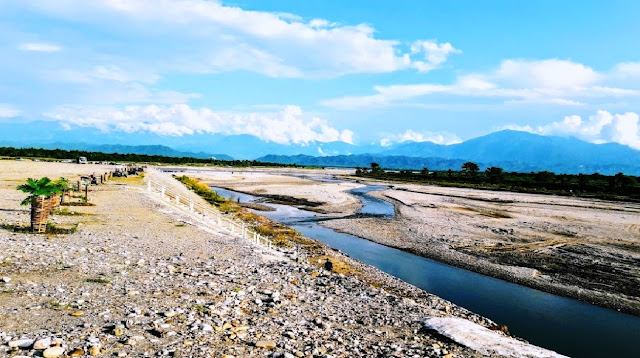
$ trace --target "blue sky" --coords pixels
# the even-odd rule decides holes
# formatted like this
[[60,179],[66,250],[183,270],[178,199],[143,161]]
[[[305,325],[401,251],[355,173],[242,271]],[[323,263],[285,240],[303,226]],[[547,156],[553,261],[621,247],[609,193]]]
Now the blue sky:
[[29,0],[0,2],[0,123],[13,130],[58,127],[67,142],[80,141],[88,129],[104,133],[104,139],[124,132],[170,139],[200,134],[223,135],[252,134],[266,141],[287,144],[340,141],[362,144],[378,143],[385,145],[409,140],[453,143],[505,128],[524,130],[545,135],[572,135],[593,142],[616,142],[640,149],[638,122],[640,92],[639,1],[439,1],[411,0],[399,1],[247,0],[229,1],[177,0]]

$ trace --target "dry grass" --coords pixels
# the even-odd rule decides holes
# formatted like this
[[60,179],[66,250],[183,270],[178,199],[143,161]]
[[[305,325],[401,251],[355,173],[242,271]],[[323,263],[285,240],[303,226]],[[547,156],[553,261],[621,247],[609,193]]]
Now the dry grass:
[[325,263],[328,259],[333,265],[332,271],[339,274],[350,275],[360,275],[361,272],[346,262],[338,259],[334,257],[327,255],[321,255],[308,258],[309,263],[315,266],[323,268]]
[[492,218],[503,219],[514,218],[505,211],[497,210],[481,209],[477,208],[457,206],[452,209],[456,210],[470,212],[477,213],[483,216]]

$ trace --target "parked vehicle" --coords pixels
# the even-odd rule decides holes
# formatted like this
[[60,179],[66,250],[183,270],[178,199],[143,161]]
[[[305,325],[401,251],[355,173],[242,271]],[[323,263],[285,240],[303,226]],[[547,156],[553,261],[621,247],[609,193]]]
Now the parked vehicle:
[[87,158],[85,157],[78,157],[77,160],[77,164],[87,164]]

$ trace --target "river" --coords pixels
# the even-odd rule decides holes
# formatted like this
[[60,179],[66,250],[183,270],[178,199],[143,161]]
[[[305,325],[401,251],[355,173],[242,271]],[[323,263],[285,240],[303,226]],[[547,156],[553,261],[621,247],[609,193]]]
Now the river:
[[[368,264],[415,286],[509,327],[511,333],[536,345],[573,357],[603,357],[636,355],[640,339],[640,317],[630,315],[592,305],[579,301],[551,294],[448,265],[379,244],[351,235],[337,232],[319,225],[313,220],[318,214],[286,205],[263,203],[277,210],[269,212],[256,212],[296,229],[307,237],[315,239],[335,248],[364,263]],[[393,204],[366,194],[372,191],[385,189],[385,186],[368,186],[350,191],[364,203],[359,213],[394,218]],[[257,202],[262,198],[221,188],[212,187],[219,195],[243,202]]]

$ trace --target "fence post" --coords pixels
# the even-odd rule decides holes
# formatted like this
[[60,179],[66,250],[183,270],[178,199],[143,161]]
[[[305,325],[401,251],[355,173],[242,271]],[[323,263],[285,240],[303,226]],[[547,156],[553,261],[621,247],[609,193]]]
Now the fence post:
[[161,192],[161,198],[164,199],[166,188],[163,186],[162,185]]
[[151,180],[149,180],[147,184],[147,191],[150,192],[151,192]]
[[180,204],[179,197],[179,196],[177,193],[175,199],[176,204]]
[[194,210],[194,204],[192,200],[190,200],[189,204],[190,212],[192,212],[193,214]]

